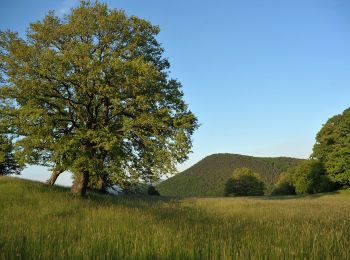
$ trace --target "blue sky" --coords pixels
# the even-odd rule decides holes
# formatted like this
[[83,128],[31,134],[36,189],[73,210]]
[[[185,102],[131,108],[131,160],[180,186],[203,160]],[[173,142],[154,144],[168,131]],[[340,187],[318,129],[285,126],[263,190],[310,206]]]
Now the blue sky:
[[[340,113],[350,105],[350,0],[266,0],[214,1],[184,0],[180,1],[148,0],[104,1],[112,8],[124,9],[127,14],[141,17],[162,28],[158,38],[165,49],[165,56],[170,59],[172,76],[182,82],[186,100],[190,108],[198,117],[201,126],[194,135],[193,152],[186,163],[179,166],[179,170],[185,169],[204,157],[213,153],[234,153],[258,156],[286,156],[306,158],[310,155],[316,134],[323,124],[332,116]],[[0,30],[9,29],[24,34],[29,23],[43,18],[48,10],[55,10],[60,16],[69,11],[79,1],[71,0],[37,0],[25,1],[15,0],[9,1],[1,0],[0,17]],[[33,167],[26,169],[23,176],[38,179],[47,179],[48,173],[44,168]],[[69,175],[59,180],[61,184],[69,184]]]

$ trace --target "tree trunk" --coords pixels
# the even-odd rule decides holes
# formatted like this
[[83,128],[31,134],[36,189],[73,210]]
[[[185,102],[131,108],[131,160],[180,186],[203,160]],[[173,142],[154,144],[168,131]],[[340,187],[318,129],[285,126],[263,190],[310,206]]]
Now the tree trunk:
[[79,171],[74,174],[74,178],[72,187],[71,189],[72,193],[82,196],[82,197],[86,195],[87,188],[89,180],[89,175],[87,171]]
[[55,183],[60,174],[64,171],[59,169],[54,169],[52,172],[50,179],[48,179],[46,183],[50,186],[53,186]]
[[104,174],[101,178],[99,185],[99,187],[98,188],[101,193],[107,193],[107,182],[108,184],[107,176]]

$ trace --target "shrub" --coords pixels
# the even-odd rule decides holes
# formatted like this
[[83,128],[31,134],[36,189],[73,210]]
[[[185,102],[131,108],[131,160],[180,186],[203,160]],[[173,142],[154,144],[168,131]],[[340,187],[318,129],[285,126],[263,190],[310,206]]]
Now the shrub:
[[225,189],[225,195],[227,196],[231,195],[236,196],[257,196],[264,195],[264,190],[265,186],[259,175],[247,168],[237,168],[234,172],[232,177],[227,181]]

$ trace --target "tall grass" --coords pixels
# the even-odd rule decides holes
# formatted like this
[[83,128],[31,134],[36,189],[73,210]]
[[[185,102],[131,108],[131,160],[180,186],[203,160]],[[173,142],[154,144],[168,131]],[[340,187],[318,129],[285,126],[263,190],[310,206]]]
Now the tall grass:
[[350,193],[330,194],[321,196],[268,198],[164,198],[114,197],[92,194],[86,200],[75,197],[62,188],[47,188],[42,184],[5,177],[0,177],[0,259],[7,259],[185,259],[340,259],[350,259]]

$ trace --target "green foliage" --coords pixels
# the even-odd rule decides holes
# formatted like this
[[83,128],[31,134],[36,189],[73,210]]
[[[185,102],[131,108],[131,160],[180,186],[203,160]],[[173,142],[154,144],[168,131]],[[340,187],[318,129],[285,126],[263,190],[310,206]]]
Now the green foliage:
[[313,152],[312,157],[321,161],[324,165],[329,177],[340,186],[350,186],[350,112],[350,108],[344,111],[341,115],[337,115],[329,119],[316,136],[316,143],[313,148]]
[[314,160],[305,160],[297,165],[294,169],[291,169],[293,181],[295,188],[297,194],[311,194],[330,191],[331,187],[330,182],[328,178],[325,174],[326,173],[323,165],[321,162]]
[[19,164],[15,156],[13,144],[11,139],[5,135],[0,135],[0,175],[20,174],[22,168]]
[[246,167],[255,172],[259,172],[260,175],[265,184],[268,191],[276,181],[280,173],[285,171],[290,167],[295,165],[301,160],[297,159],[284,157],[274,158],[262,158],[247,156],[232,154],[214,154],[203,159],[199,162],[183,172],[160,183],[157,188],[162,195],[167,196],[224,196],[225,192],[225,186],[227,181],[232,175],[232,171],[238,168]]
[[295,166],[290,168],[284,173],[282,173],[279,179],[274,186],[273,190],[271,194],[274,195],[282,195],[303,194],[312,194],[326,192],[333,190],[333,185],[331,181],[327,175],[322,163],[316,160],[305,160],[300,162]]
[[191,113],[183,99],[180,82],[169,78],[169,61],[163,57],[163,49],[156,39],[160,29],[147,21],[134,16],[128,16],[122,11],[108,9],[107,5],[97,2],[84,1],[61,20],[52,11],[41,21],[30,24],[26,38],[22,39],[14,32],[0,32],[0,73],[3,78],[0,89],[0,97],[2,122],[12,134],[18,137],[16,144],[20,149],[19,155],[24,163],[47,165],[72,171],[78,176],[86,176],[81,180],[86,184],[85,177],[97,180],[106,176],[110,183],[122,185],[125,181],[134,182],[142,180],[155,181],[164,173],[174,173],[176,164],[185,161],[191,148],[191,136],[198,125],[196,117]]
[[56,187],[48,189],[42,184],[2,176],[0,180],[0,259],[182,259],[350,259],[349,243],[350,239],[350,192],[336,194],[288,199],[246,198],[199,198],[181,199],[153,196],[111,196],[91,194],[84,200],[71,195],[67,190]]
[[157,189],[153,186],[152,185],[148,187],[147,194],[153,196],[160,196],[160,194]]
[[238,168],[234,170],[233,176],[227,181],[225,192],[225,195],[228,196],[232,195],[235,196],[259,196],[264,195],[264,190],[265,186],[259,175],[248,168]]
[[291,176],[287,171],[286,173],[282,173],[279,177],[278,180],[273,187],[271,194],[272,195],[295,195],[296,193]]
[[94,190],[97,191],[104,193],[106,192],[106,187],[105,186],[107,182],[103,179],[104,177],[105,176],[93,175],[89,177],[88,189]]

